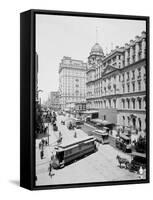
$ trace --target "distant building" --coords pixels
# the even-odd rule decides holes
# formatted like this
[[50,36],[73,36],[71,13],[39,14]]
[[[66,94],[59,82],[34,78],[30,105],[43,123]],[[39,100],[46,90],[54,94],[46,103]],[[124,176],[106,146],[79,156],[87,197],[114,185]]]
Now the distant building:
[[84,61],[71,59],[71,57],[63,57],[63,59],[61,61],[59,68],[59,84],[60,100],[61,108],[64,109],[66,108],[66,104],[69,104],[81,101],[84,101],[86,97],[86,72],[87,64],[83,62]]
[[86,111],[86,102],[84,101],[80,102],[75,103],[75,108],[76,112],[81,113],[81,112]]
[[99,110],[99,117],[125,127],[130,127],[137,130],[145,132],[146,126],[146,33],[142,32],[140,37],[136,35],[135,40],[130,40],[129,44],[127,44],[123,47],[116,47],[110,54],[104,55],[102,48],[97,42],[91,50],[90,54],[88,58],[87,81],[87,105],[88,109],[95,109]]
[[60,108],[59,96],[59,92],[57,91],[52,91],[51,93],[50,91],[49,103],[49,107],[53,110],[59,110]]

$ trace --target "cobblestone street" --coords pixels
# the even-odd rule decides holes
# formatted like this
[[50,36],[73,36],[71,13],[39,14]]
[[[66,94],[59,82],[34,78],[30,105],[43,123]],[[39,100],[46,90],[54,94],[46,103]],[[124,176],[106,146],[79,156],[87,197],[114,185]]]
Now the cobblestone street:
[[[113,181],[130,180],[134,180],[139,179],[139,175],[135,173],[131,172],[123,166],[121,169],[118,165],[118,161],[116,160],[116,156],[118,155],[122,156],[130,161],[130,155],[124,153],[116,149],[109,145],[99,145],[97,152],[83,158],[72,163],[73,164],[68,165],[61,169],[55,170],[54,168],[52,179],[48,174],[48,169],[50,157],[57,140],[58,136],[58,131],[56,132],[53,131],[50,124],[49,131],[50,135],[49,140],[49,146],[45,147],[44,152],[44,159],[40,160],[40,151],[38,147],[39,140],[36,141],[36,170],[37,180],[36,185],[45,185],[64,184],[77,183],[98,182]],[[57,125],[63,136],[63,142],[65,141],[72,140],[74,134],[74,130],[69,131],[65,125],[61,125],[60,122],[64,117],[58,116],[57,121]],[[77,129],[77,137],[82,137],[87,134],[80,129]],[[66,121],[69,119],[66,117]]]

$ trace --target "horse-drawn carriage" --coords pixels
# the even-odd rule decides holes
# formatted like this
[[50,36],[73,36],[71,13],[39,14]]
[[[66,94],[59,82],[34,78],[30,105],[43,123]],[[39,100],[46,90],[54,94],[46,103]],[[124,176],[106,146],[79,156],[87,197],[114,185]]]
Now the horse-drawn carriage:
[[144,170],[146,167],[146,154],[142,153],[134,152],[131,155],[131,161],[130,161],[126,158],[120,157],[122,156],[117,155],[116,159],[118,160],[120,168],[121,168],[122,165],[124,165],[126,169],[127,169],[132,172],[138,172],[141,166]]
[[132,171],[138,171],[140,168],[141,166],[144,170],[146,167],[146,154],[144,153],[133,152],[131,155],[132,159],[131,158],[131,162],[129,166],[129,170]]

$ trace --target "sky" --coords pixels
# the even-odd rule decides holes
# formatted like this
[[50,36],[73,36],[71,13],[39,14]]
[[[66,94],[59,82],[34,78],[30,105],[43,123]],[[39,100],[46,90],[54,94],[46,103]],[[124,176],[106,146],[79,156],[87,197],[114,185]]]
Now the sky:
[[40,94],[42,101],[46,100],[49,96],[49,92],[53,91],[57,91],[59,86],[58,82],[59,78],[58,70],[59,68],[59,64],[64,56],[68,56],[74,59],[82,60],[87,63],[87,58],[93,45],[97,42],[100,44],[103,49],[104,53],[109,53],[111,49],[115,48],[115,46],[124,46],[124,44],[129,42],[132,38],[134,40],[136,35],[140,36],[142,31],[146,31],[146,25],[145,21],[136,20],[114,19],[110,19],[82,17],[62,16],[48,15],[40,14],[36,14],[36,51],[38,54],[39,69],[38,76],[38,86],[39,90],[44,90]]

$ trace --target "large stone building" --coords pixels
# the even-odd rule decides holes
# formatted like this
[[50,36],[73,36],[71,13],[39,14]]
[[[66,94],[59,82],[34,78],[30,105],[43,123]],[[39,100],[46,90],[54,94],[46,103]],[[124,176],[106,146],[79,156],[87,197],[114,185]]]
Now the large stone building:
[[145,132],[146,126],[146,33],[143,31],[140,36],[136,36],[134,40],[130,40],[129,44],[126,43],[124,47],[120,47],[116,46],[116,48],[109,53],[111,54],[104,55],[102,48],[97,42],[91,50],[90,54],[88,58],[87,81],[87,103],[88,109],[98,109],[100,118],[113,122],[124,127],[130,127]]
[[49,102],[49,106],[52,110],[56,110],[55,111],[60,109],[59,94],[59,92],[57,91],[52,91],[53,92],[50,92]]
[[83,62],[84,61],[71,59],[71,57],[63,57],[63,59],[61,61],[59,68],[59,84],[60,100],[61,108],[64,109],[66,108],[66,105],[75,103],[76,102],[84,101],[86,96],[86,72],[87,64]]

